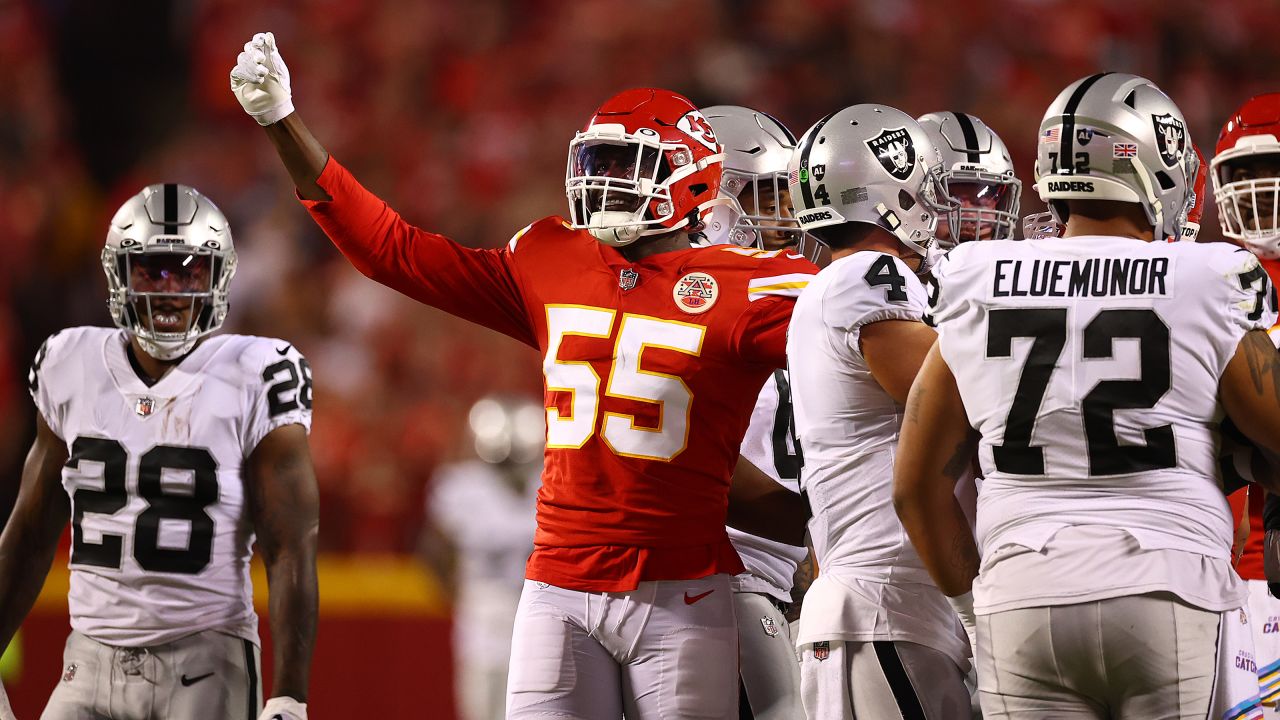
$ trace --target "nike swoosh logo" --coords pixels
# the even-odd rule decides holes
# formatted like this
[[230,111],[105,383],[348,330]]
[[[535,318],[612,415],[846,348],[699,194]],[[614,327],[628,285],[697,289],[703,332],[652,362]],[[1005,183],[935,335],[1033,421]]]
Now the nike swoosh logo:
[[684,595],[684,601],[687,605],[691,605],[699,601],[714,592],[714,589],[696,595],[690,596],[687,590]]
[[205,674],[192,677],[188,677],[184,674],[179,678],[182,686],[187,687],[212,676],[214,673],[210,672]]
[[288,351],[291,347],[291,345],[287,344],[282,348],[276,348],[276,352],[281,355],[286,355]]

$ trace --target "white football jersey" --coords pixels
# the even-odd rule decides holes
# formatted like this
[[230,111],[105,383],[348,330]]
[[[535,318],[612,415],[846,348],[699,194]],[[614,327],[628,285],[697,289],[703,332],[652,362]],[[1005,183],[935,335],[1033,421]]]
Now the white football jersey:
[[72,510],[69,607],[72,628],[102,643],[132,647],[160,644],[212,628],[258,643],[249,567],[254,533],[246,505],[242,467],[263,436],[283,425],[297,423],[309,429],[311,420],[311,377],[308,363],[287,341],[225,334],[208,337],[154,385],[146,386],[132,366],[124,330],[81,326],[52,335],[39,351],[30,376],[32,397],[44,421],[67,444],[69,459],[62,473]]
[[797,430],[804,460],[801,482],[814,512],[809,526],[819,574],[805,598],[797,642],[894,640],[924,643],[963,663],[966,648],[955,614],[924,568],[892,506],[892,479],[895,453],[904,409],[875,380],[861,352],[860,331],[864,325],[885,320],[920,321],[927,308],[926,291],[917,277],[897,256],[864,250],[836,260],[814,277],[797,301],[789,328],[787,351]]
[[510,654],[511,631],[524,582],[526,562],[533,549],[536,497],[540,483],[541,465],[537,463],[523,472],[523,485],[514,488],[495,466],[478,460],[450,464],[440,468],[433,478],[427,509],[430,520],[453,544],[457,554],[457,595],[454,599],[454,630],[457,641],[466,645],[468,652],[487,657],[504,666]]
[[[741,446],[741,455],[780,484],[797,493],[801,459],[795,438],[789,382],[785,371],[777,370],[761,389]],[[791,602],[795,574],[799,564],[807,557],[807,549],[772,541],[727,527],[729,537],[748,571],[734,577],[734,592],[754,592],[767,594],[783,602]]]
[[[1219,423],[1224,416],[1217,394],[1221,375],[1246,330],[1269,328],[1275,320],[1274,294],[1255,256],[1224,243],[1150,243],[1135,239],[1097,236],[962,244],[934,269],[939,288],[932,299],[941,352],[956,379],[971,425],[981,433],[979,453],[984,479],[978,505],[977,532],[984,563],[973,593],[979,611],[1088,600],[1158,590],[1172,592],[1208,610],[1237,607],[1245,590],[1228,566],[1233,524],[1218,482]],[[1000,574],[1000,565],[1034,562],[1062,528],[1085,526],[1119,529],[1134,541],[1123,557],[1093,564],[1091,572],[1066,572],[1049,584],[1029,568]],[[1074,541],[1060,543],[1063,557],[1079,561],[1086,546]]]

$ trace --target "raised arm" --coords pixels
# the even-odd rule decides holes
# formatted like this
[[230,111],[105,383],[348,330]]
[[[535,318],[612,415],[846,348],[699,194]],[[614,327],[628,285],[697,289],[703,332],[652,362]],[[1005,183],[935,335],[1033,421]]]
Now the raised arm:
[[27,456],[22,473],[21,486],[14,510],[0,538],[0,649],[6,648],[32,607],[50,569],[60,535],[69,520],[70,503],[61,483],[61,471],[68,458],[66,446],[37,413],[37,436]]
[[515,273],[512,250],[467,249],[443,236],[413,227],[378,197],[361,186],[325,149],[306,127],[293,107],[290,75],[271,33],[258,33],[245,46],[230,74],[231,89],[248,114],[263,126],[312,217],[344,255],[362,274],[421,302],[536,346]]
[[[318,527],[318,493],[304,426],[297,424],[288,424],[271,431],[259,443],[248,460],[246,484],[250,512],[257,539],[257,546],[266,568],[269,591],[269,616],[273,645],[273,698],[291,698],[299,703],[307,701],[310,665],[316,633],[318,602],[318,584],[316,572],[316,547]],[[281,700],[276,705],[288,705],[287,701]]]

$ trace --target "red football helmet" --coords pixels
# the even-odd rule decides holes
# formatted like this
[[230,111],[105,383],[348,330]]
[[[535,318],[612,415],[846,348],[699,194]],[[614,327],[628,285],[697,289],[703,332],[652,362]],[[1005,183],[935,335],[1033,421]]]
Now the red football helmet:
[[1232,115],[1220,133],[1211,167],[1212,180],[1223,236],[1237,240],[1257,255],[1267,258],[1280,258],[1280,93],[1269,93],[1250,98]]
[[1206,189],[1208,170],[1208,166],[1198,145],[1191,143],[1196,159],[1197,167],[1187,216],[1182,228],[1181,237],[1174,240],[1195,241],[1198,237],[1206,199]]
[[701,214],[722,201],[718,199],[724,153],[709,123],[687,98],[671,91],[651,88],[625,90],[606,101],[570,143],[566,181],[572,227],[587,230],[602,243],[617,247],[628,245],[643,237],[682,229],[695,230],[701,227]]

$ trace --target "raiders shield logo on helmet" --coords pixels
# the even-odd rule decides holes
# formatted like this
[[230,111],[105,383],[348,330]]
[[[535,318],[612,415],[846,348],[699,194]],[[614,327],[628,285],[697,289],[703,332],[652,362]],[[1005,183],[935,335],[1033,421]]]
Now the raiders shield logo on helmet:
[[869,149],[885,170],[893,177],[899,180],[907,180],[914,170],[916,161],[916,150],[907,128],[885,129],[876,137],[865,142]]
[[1169,114],[1153,116],[1153,122],[1157,146],[1162,160],[1167,167],[1174,167],[1182,159],[1186,146],[1186,138],[1185,127],[1181,121]]

